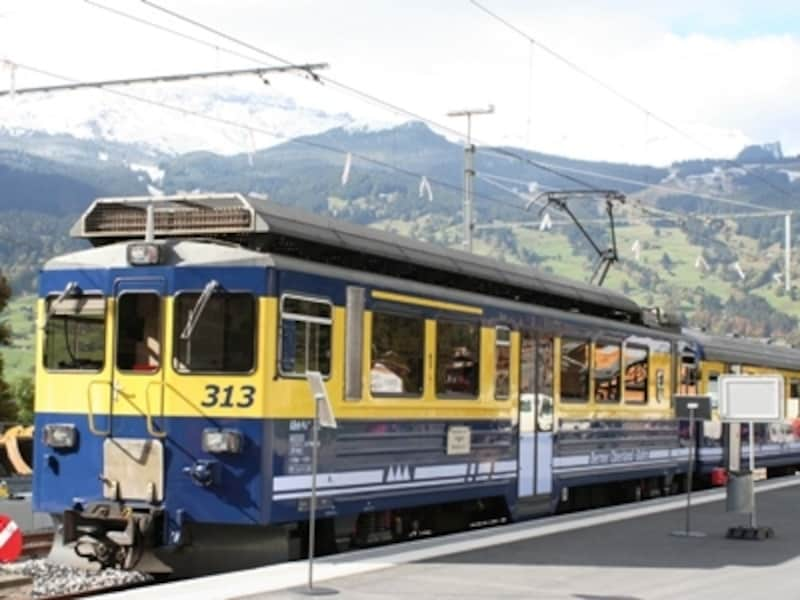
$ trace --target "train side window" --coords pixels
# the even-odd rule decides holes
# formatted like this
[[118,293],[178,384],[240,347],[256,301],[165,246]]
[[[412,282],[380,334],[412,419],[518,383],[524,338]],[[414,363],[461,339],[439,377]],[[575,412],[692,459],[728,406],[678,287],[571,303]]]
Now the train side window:
[[687,357],[683,357],[681,364],[681,393],[688,395],[697,395],[697,368],[693,361],[687,359]]
[[554,422],[553,403],[553,381],[555,357],[553,339],[545,337],[540,337],[536,345],[536,389],[537,407],[536,422],[538,431],[552,431]]
[[511,343],[511,333],[509,328],[501,326],[496,328],[495,345],[495,399],[500,400],[507,400],[510,395],[510,365]]
[[590,345],[588,340],[578,340],[562,338],[561,349],[561,393],[560,397],[562,402],[577,403],[587,403],[589,394],[589,349]]
[[440,396],[463,397],[477,397],[479,384],[479,366],[480,326],[476,323],[437,321],[436,393]]
[[620,392],[621,346],[617,343],[598,341],[594,347],[594,358],[593,362],[594,372],[594,384],[595,401],[601,403],[618,403],[620,399]]
[[160,306],[162,301],[157,294],[148,292],[124,293],[117,298],[117,337],[116,360],[117,368],[121,370],[148,373],[153,373],[159,369],[161,360]]
[[86,295],[75,298],[48,298],[46,311],[48,315],[44,330],[43,365],[47,370],[74,370],[101,371],[104,365],[106,328],[105,322],[106,300],[101,296],[91,296]]
[[626,404],[647,404],[649,387],[648,383],[649,361],[649,349],[645,347],[626,344],[624,352],[625,360],[625,390],[624,395]]
[[406,395],[418,397],[422,394],[424,382],[425,332],[425,320],[421,317],[378,312],[373,312],[372,321],[370,388],[373,395],[384,395],[399,396]]
[[176,296],[174,314],[174,338],[175,355],[173,359],[174,368],[181,373],[198,372],[233,372],[246,373],[254,368],[256,322],[255,299],[251,294],[241,293],[221,293],[210,296],[188,340],[181,339],[181,334],[200,296],[200,293],[183,293]]
[[790,379],[788,389],[789,391],[786,400],[786,418],[793,419],[800,417],[800,380],[796,379]]
[[707,393],[711,399],[711,405],[712,409],[716,409],[718,407],[719,399],[719,378],[720,374],[717,372],[709,372],[708,381]]
[[304,376],[309,371],[318,371],[324,376],[330,376],[331,360],[331,341],[332,305],[328,301],[289,295],[284,295],[281,299],[281,328],[279,354],[279,368],[282,376]]

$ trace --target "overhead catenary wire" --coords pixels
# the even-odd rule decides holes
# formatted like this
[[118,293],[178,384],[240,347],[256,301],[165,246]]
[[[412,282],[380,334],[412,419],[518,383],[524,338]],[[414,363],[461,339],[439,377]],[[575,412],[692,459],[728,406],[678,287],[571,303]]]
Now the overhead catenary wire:
[[[451,134],[462,140],[466,140],[465,134],[454,128],[366,92],[326,75],[317,74],[317,80],[359,97],[372,104],[381,106],[397,114],[401,114],[424,123],[439,131]],[[273,60],[286,64],[293,64],[288,59],[258,47],[248,42],[149,0],[139,0],[144,4],[173,18],[184,22]],[[524,158],[508,150],[495,148],[491,145],[476,138],[472,138],[480,149],[501,156],[518,160],[579,185],[589,186],[589,184],[549,166],[541,164],[529,158]],[[125,12],[114,9],[113,13],[123,17],[132,19],[139,23],[163,30],[167,29],[150,21],[129,14]],[[227,49],[192,38],[192,40],[225,52]],[[89,0],[83,0],[94,6],[108,10],[105,5]]]
[[[536,39],[509,21],[484,6],[476,0],[469,0],[470,3],[517,34],[525,39],[530,43],[544,51],[626,103],[644,113],[647,118],[657,121],[675,133],[707,151],[714,152],[712,148],[673,123],[650,110],[638,102],[597,77],[556,51]],[[773,189],[784,195],[791,197],[792,193],[781,187],[777,186],[767,179],[752,171],[738,161],[730,159],[722,159],[723,161],[741,168]]]
[[[465,140],[466,136],[460,131],[441,122],[432,119],[344,83],[327,75],[317,74],[317,80],[362,98],[372,104],[381,106],[397,114],[401,114],[427,124],[433,128]],[[293,64],[288,59],[178,12],[150,0],[139,0],[145,5],[182,22],[186,23],[275,61],[285,64]],[[576,171],[562,166],[555,167],[551,164],[525,157],[506,149],[496,147],[475,138],[478,150],[514,159],[564,179],[591,189],[597,188],[586,182],[562,172],[565,170]],[[106,10],[119,16],[133,20],[141,24],[162,30],[203,45],[262,64],[263,61],[194,37],[186,35],[143,18],[107,6],[92,0],[84,0],[87,4]],[[767,210],[775,207],[761,207],[753,204],[730,199],[728,203],[736,203],[759,210]],[[532,45],[541,47],[549,53],[553,52],[520,30],[517,32],[525,36]],[[706,199],[724,202],[722,196],[708,195]],[[659,118],[651,112],[637,104],[638,108],[653,118]],[[614,180],[609,176],[588,172],[595,177],[603,177],[608,180]],[[690,193],[685,190],[671,190],[668,185],[662,188],[679,193]],[[630,180],[624,182],[645,185],[650,183]],[[485,11],[481,5],[474,4]]]
[[[783,215],[797,211],[790,209],[768,208],[749,202],[734,200],[713,194],[669,186],[657,183],[650,183],[635,179],[602,173],[594,171],[559,165],[557,168],[551,163],[540,163],[541,165],[577,173],[583,175],[621,183],[633,184],[678,194],[685,195],[761,211],[765,217]],[[523,184],[528,183],[524,180],[505,177],[507,181]]]
[[[679,229],[686,230],[690,221],[710,219],[718,220],[748,218],[783,217],[787,211],[776,211],[768,213],[739,213],[704,215],[682,215],[663,209],[643,205],[638,199],[629,200],[627,206],[649,216],[645,217],[615,216],[615,222],[632,223],[655,221],[669,221],[675,224]],[[542,220],[532,221],[497,222],[475,226],[480,230],[511,229],[541,229]],[[710,244],[716,244],[726,247],[737,256],[741,256],[752,262],[757,262],[764,257],[744,252],[721,239],[707,235],[699,231],[693,231],[692,234]],[[529,196],[514,189],[491,179],[498,179],[506,180],[512,183],[527,183],[523,181],[508,177],[483,174],[479,178],[524,200],[530,200]],[[607,224],[607,219],[582,219],[582,224],[586,225]],[[556,226],[572,225],[571,221],[550,219],[549,225]]]
[[[386,107],[394,112],[406,115],[426,123],[436,129],[454,134],[458,137],[463,139],[463,134],[459,131],[372,95],[327,77],[320,77],[318,81],[328,83],[359,96],[373,103]],[[160,6],[154,2],[147,0],[141,0],[144,4],[215,34],[275,60],[289,64],[288,60],[243,41],[178,13]],[[510,151],[506,149],[494,148],[475,140],[483,146],[482,151],[515,159],[526,163],[537,168],[591,189],[596,189],[584,181],[561,172],[556,168]],[[167,31],[168,29],[154,23],[112,9],[111,11],[135,20],[141,23]],[[175,34],[193,41],[207,45],[224,52],[234,52],[214,44],[175,32]],[[698,195],[688,190],[663,186],[667,191],[691,195]],[[749,208],[755,208],[759,210],[767,210],[772,207],[765,207],[749,204]],[[451,189],[461,189],[454,185],[431,180],[440,185],[443,183]],[[726,201],[722,197],[708,195],[708,200],[715,200]],[[521,207],[507,203],[502,203],[521,211]],[[733,161],[725,161],[736,165],[749,172],[746,168]],[[601,174],[588,172],[593,176],[610,178]],[[647,186],[652,184],[645,182],[629,182]],[[367,161],[376,164],[381,161],[367,158]],[[103,8],[108,8],[93,2],[89,2],[93,5]],[[268,135],[274,135],[275,132],[264,132]],[[577,171],[568,167],[564,170]],[[478,197],[487,198],[481,194],[477,194]],[[248,60],[257,60],[248,56]],[[490,201],[498,201],[494,197]],[[734,203],[739,201],[729,201]]]
[[[352,152],[346,149],[301,137],[296,138],[249,123],[244,123],[230,119],[216,116],[199,111],[140,96],[116,89],[101,86],[98,89],[104,92],[165,109],[184,115],[191,116],[219,124],[240,129],[250,133],[257,132],[290,143],[311,147],[344,156],[350,154],[352,158],[417,179],[425,176],[430,183],[463,194],[463,187],[440,179],[431,177],[358,152]],[[34,73],[74,84],[82,84],[80,80],[26,64],[10,61],[18,68]],[[498,198],[476,193],[476,197],[520,211],[525,211],[524,207]]]

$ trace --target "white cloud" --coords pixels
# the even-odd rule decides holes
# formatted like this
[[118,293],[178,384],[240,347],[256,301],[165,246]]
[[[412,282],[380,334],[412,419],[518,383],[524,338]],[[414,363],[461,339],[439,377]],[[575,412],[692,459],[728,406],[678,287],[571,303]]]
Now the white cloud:
[[[511,143],[577,157],[659,163],[692,156],[733,155],[746,143],[781,140],[789,153],[800,152],[800,132],[793,126],[798,120],[800,37],[781,34],[728,37],[705,33],[709,25],[740,26],[757,4],[742,1],[703,3],[704,13],[688,0],[650,6],[631,0],[565,3],[480,0],[529,33],[704,143],[698,146],[611,95],[537,48],[532,59],[533,95],[528,103],[529,48],[526,42],[464,0],[394,2],[357,0],[336,3],[305,0],[232,0],[227,2],[162,0],[163,4],[295,61],[330,61],[330,76],[444,123],[447,110],[493,102],[498,114],[474,120],[475,136],[493,143]],[[0,12],[0,56],[82,79],[101,78],[246,66],[245,62],[118,18],[80,1],[8,0]],[[299,103],[371,119],[392,120],[392,114],[336,90],[287,76],[271,78],[274,90],[295,97]],[[113,6],[200,37],[210,37],[134,1],[116,1]],[[692,35],[674,34],[675,22],[698,24]],[[44,79],[20,72],[18,86],[41,83]]]

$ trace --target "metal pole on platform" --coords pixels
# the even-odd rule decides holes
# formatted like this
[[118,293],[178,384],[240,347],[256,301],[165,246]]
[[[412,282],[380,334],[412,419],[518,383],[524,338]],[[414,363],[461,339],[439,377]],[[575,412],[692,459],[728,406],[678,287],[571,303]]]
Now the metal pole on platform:
[[338,594],[337,590],[330,588],[314,586],[314,564],[316,536],[317,486],[318,457],[319,447],[319,431],[321,426],[329,428],[336,428],[336,422],[325,389],[321,374],[315,371],[309,371],[306,375],[311,389],[314,406],[312,428],[311,489],[309,512],[308,557],[308,576],[307,587],[295,590],[305,595],[325,595]]
[[695,450],[695,419],[696,415],[695,410],[700,406],[696,403],[691,402],[688,404],[689,418],[689,438],[690,442],[689,449],[688,469],[686,474],[687,480],[687,495],[685,517],[685,529],[682,531],[673,531],[670,535],[682,537],[705,537],[705,533],[691,530],[691,497],[693,481]]
[[[751,420],[748,425],[749,451],[749,465],[750,475],[754,482],[755,457],[754,446],[754,424]],[[757,530],[756,504],[755,499],[755,486],[754,483],[751,487],[751,505],[752,509],[750,515],[750,526],[753,530]]]
[[313,432],[312,437],[312,469],[311,492],[309,516],[308,581],[308,591],[313,593],[313,566],[315,546],[316,524],[315,526],[316,514],[318,454],[319,422],[319,399],[315,395],[314,400],[314,416],[312,428]]
[[695,436],[694,432],[695,428],[695,412],[694,408],[690,407],[690,415],[689,430],[690,436],[689,459],[687,477],[687,494],[686,517],[686,535],[688,536],[691,530],[691,495],[693,483],[694,456],[695,440]]

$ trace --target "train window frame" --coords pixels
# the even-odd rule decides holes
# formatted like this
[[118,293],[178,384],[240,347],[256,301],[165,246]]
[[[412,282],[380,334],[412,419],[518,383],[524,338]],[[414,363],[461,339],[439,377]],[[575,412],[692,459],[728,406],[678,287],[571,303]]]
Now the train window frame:
[[246,295],[252,299],[253,305],[252,365],[248,371],[205,370],[183,370],[178,367],[178,358],[177,351],[180,341],[180,337],[184,324],[179,322],[177,308],[178,299],[183,295],[196,294],[202,294],[202,289],[186,290],[174,293],[172,310],[173,324],[172,354],[170,363],[174,374],[184,377],[216,375],[223,376],[240,376],[253,375],[258,369],[259,313],[259,297],[248,290],[220,290],[217,294],[228,295]]
[[[535,342],[535,380],[534,385],[536,406],[535,411],[535,428],[537,432],[553,432],[555,425],[555,388],[556,336],[548,333],[540,333],[534,336]],[[543,390],[546,377],[546,371],[543,367],[545,363],[541,359],[549,354],[541,350],[549,346],[550,366],[548,394],[544,394]],[[545,405],[549,410],[549,421],[545,419]]]
[[[625,405],[640,406],[647,406],[650,402],[650,378],[651,356],[651,350],[649,346],[639,343],[628,343],[626,342],[623,347],[623,363],[622,376],[624,381],[623,390],[623,400]],[[643,389],[645,397],[641,400],[632,399],[628,397],[627,371],[629,367],[627,353],[628,349],[645,351],[645,381]]]
[[[600,338],[592,344],[591,353],[591,367],[592,393],[593,403],[607,405],[618,405],[622,403],[622,392],[621,387],[622,369],[624,353],[624,346],[621,342],[613,340]],[[619,352],[617,363],[618,370],[615,379],[617,380],[616,385],[616,396],[612,399],[602,400],[598,399],[597,359],[598,348],[614,346]]]
[[[149,377],[160,376],[164,367],[166,332],[164,331],[165,319],[165,296],[153,289],[125,289],[114,296],[115,304],[115,318],[113,336],[113,350],[112,371],[130,376],[144,376]],[[132,295],[148,295],[156,297],[158,301],[159,311],[157,329],[159,336],[159,355],[158,368],[151,370],[124,369],[119,367],[118,363],[119,353],[118,355],[119,347],[120,299]]]
[[[705,395],[709,396],[712,410],[716,410],[719,405],[719,379],[723,373],[716,370],[708,370],[707,377],[705,380]],[[712,393],[711,389],[712,379],[717,389]]]
[[[495,401],[506,401],[511,398],[512,360],[512,331],[510,327],[503,325],[495,326],[495,336],[493,368],[494,394]],[[498,363],[500,355],[499,348],[505,348],[507,353],[506,380],[505,394],[498,394]],[[505,340],[501,340],[499,336],[501,331],[508,335]]]
[[[331,378],[334,366],[334,305],[330,298],[310,295],[294,292],[286,292],[280,295],[278,306],[278,321],[277,342],[278,346],[277,359],[277,367],[280,378],[289,379],[306,379],[308,370],[302,373],[283,371],[283,323],[286,316],[297,317],[289,320],[300,321],[306,323],[315,323],[330,326],[330,348],[329,373],[321,373],[323,381]],[[283,310],[286,299],[291,299],[327,305],[330,309],[330,316],[327,320],[322,318],[296,313],[287,313]]]
[[[109,325],[108,320],[109,308],[108,304],[109,296],[98,289],[94,289],[81,292],[81,297],[95,297],[103,300],[103,358],[101,366],[96,369],[77,369],[73,368],[67,369],[52,368],[47,366],[46,359],[47,334],[46,327],[43,329],[42,340],[42,347],[41,360],[42,368],[48,373],[85,374],[96,374],[101,373],[108,367],[108,335]],[[51,301],[56,299],[61,295],[59,291],[45,295],[44,310],[48,311]]]
[[[369,393],[372,398],[381,399],[390,399],[399,398],[413,400],[418,400],[424,398],[428,376],[427,341],[427,320],[423,314],[414,314],[389,308],[381,308],[373,309],[370,314],[370,323],[369,358],[370,374]],[[419,393],[411,392],[377,392],[372,389],[371,372],[373,367],[374,353],[373,337],[375,329],[375,315],[382,315],[406,318],[418,319],[422,324],[422,372],[421,389]]]
[[[591,372],[592,368],[591,364],[592,354],[591,350],[592,344],[590,338],[585,338],[566,336],[561,336],[559,344],[559,384],[558,397],[559,403],[578,405],[584,405],[589,404],[591,388]],[[563,366],[564,348],[565,342],[574,342],[583,344],[586,349],[586,373],[585,396],[581,398],[574,396],[566,397],[563,392],[564,374]]]
[[[434,344],[434,370],[433,374],[434,394],[435,398],[447,401],[450,400],[463,400],[478,401],[481,397],[481,357],[483,337],[481,324],[479,320],[475,320],[448,316],[443,318],[437,318],[435,321],[436,330]],[[439,387],[439,370],[440,364],[439,355],[440,333],[439,325],[457,325],[474,327],[476,331],[476,353],[475,357],[477,364],[477,368],[475,374],[475,393],[447,392],[440,392]]]

